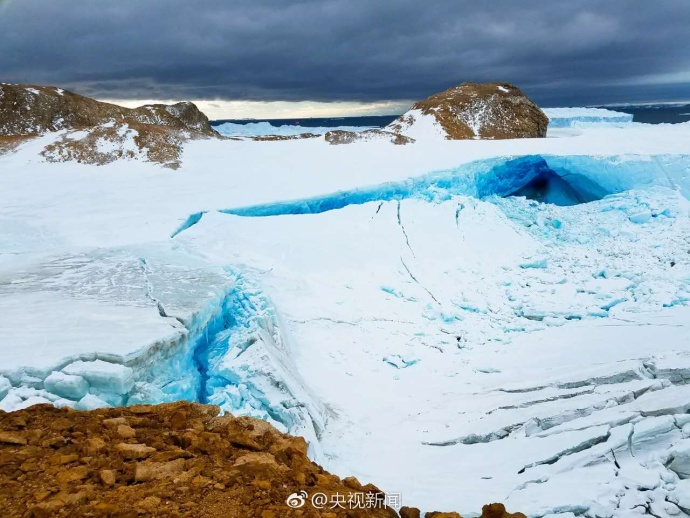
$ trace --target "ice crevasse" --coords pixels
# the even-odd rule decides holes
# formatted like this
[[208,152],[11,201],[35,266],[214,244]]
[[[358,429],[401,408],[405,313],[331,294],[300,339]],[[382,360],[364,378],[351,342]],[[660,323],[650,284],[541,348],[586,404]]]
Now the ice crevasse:
[[[249,217],[259,217],[296,214],[315,214],[363,203],[419,198],[432,202],[445,201],[459,194],[482,199],[494,196],[524,195],[559,205],[573,205],[600,199],[607,195],[634,189],[645,189],[655,186],[665,187],[680,191],[684,197],[690,198],[690,155],[635,155],[613,156],[561,155],[531,155],[514,157],[499,157],[471,162],[458,167],[404,180],[341,191],[319,196],[240,207],[218,209],[219,212]],[[170,236],[174,237],[200,221],[206,211],[199,211],[186,218]]]
[[[85,346],[67,344],[66,354],[55,352],[37,361],[14,359],[0,366],[0,410],[10,411],[44,403],[84,410],[144,403],[152,404],[183,399],[219,405],[223,411],[265,419],[282,431],[296,433],[308,439],[311,456],[318,458],[319,439],[327,414],[318,399],[310,393],[292,363],[280,316],[269,299],[237,270],[190,266],[188,258],[178,261],[178,254],[148,248],[144,250],[101,250],[78,258],[80,268],[74,270],[74,260],[67,265],[58,261],[41,266],[51,270],[66,297],[59,302],[72,305],[76,313],[94,311],[93,300],[83,300],[83,293],[117,275],[131,292],[100,293],[97,304],[127,307],[126,319],[147,318],[153,311],[161,323],[154,332],[159,336],[153,339],[134,325],[134,334],[118,334],[110,329],[99,330],[99,325],[120,317],[111,310],[100,323],[86,325],[96,346],[87,339]],[[57,341],[82,341],[59,321],[55,328],[68,331]],[[27,285],[9,296],[34,295],[35,286]],[[22,342],[34,340],[34,335],[16,337]],[[57,303],[49,297],[42,295],[54,307]],[[49,323],[44,325],[47,333],[51,335]],[[62,321],[59,309],[52,309]]]

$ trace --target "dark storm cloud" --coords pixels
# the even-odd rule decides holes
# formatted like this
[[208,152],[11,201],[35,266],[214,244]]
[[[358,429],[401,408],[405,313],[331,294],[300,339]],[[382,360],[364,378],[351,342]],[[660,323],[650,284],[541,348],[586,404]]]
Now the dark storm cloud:
[[[0,3],[0,81],[64,85],[87,95],[121,98],[171,98],[263,100],[368,101],[422,98],[461,81],[512,81],[544,104],[598,103],[641,99],[690,98],[690,2],[683,0],[534,0],[530,1],[398,0],[209,0],[193,2],[186,0],[13,0]],[[653,78],[676,73],[674,81]]]

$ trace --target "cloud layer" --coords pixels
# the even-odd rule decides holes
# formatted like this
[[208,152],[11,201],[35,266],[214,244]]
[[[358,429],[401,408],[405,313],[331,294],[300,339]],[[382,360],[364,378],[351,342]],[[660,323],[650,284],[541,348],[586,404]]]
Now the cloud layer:
[[63,85],[84,94],[102,98],[243,100],[262,101],[374,101],[418,99],[463,81],[511,81],[545,105],[690,98],[690,2],[679,0],[632,1],[628,0],[528,1],[404,0],[384,1],[361,0],[206,0],[197,3],[186,0],[15,0],[0,5],[0,81]]

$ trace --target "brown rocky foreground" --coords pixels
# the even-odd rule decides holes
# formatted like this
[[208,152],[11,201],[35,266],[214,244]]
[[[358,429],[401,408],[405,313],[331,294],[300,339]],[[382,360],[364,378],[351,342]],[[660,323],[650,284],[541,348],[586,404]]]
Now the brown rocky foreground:
[[[218,416],[219,407],[185,402],[149,406],[138,406],[82,412],[42,405],[11,413],[0,412],[0,514],[4,517],[133,517],[137,516],[250,518],[317,517],[398,517],[396,510],[385,506],[386,496],[373,485],[363,485],[354,478],[341,479],[328,473],[307,458],[305,440],[280,433],[265,421],[245,417]],[[500,503],[484,507],[482,518],[525,518],[519,513],[509,515]],[[399,510],[402,518],[420,517],[418,509],[403,507]],[[458,513],[427,513],[426,518],[458,518]],[[311,498],[318,493],[323,495],[323,508],[315,508]],[[305,503],[293,509],[286,504],[290,496],[293,504]]]

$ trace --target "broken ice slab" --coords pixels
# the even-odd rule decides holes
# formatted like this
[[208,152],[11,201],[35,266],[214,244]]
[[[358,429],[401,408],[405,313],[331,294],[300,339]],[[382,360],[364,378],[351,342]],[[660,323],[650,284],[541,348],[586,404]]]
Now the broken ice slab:
[[134,386],[133,370],[123,365],[107,362],[100,360],[90,361],[92,362],[79,361],[69,364],[61,372],[74,377],[80,377],[88,382],[90,386],[99,391],[120,395],[127,394]]

